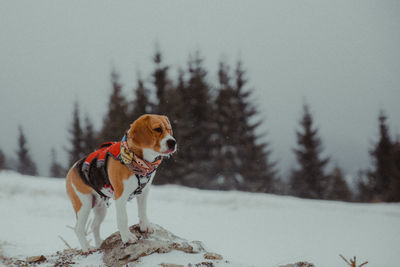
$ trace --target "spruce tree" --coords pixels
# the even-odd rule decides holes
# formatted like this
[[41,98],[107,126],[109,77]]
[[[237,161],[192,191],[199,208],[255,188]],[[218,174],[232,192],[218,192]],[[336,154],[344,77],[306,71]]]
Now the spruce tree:
[[328,183],[326,189],[326,199],[333,200],[349,201],[352,199],[351,192],[350,188],[349,188],[347,183],[344,178],[343,173],[339,166],[336,166],[333,171],[329,176],[328,179]]
[[0,148],[0,170],[2,170],[6,169],[6,158],[2,150]]
[[368,174],[370,180],[374,186],[374,193],[376,198],[383,201],[388,201],[388,196],[389,188],[392,177],[394,173],[393,150],[393,144],[390,137],[388,127],[386,123],[387,117],[381,109],[379,117],[379,133],[380,135],[379,140],[375,146],[370,152],[371,157],[373,162],[373,168]]
[[242,119],[240,120],[242,124],[239,129],[238,135],[241,137],[242,144],[240,154],[243,155],[244,161],[242,162],[241,171],[246,180],[246,184],[242,188],[249,191],[266,192],[271,193],[276,191],[275,185],[277,180],[276,171],[275,167],[276,163],[271,160],[271,151],[268,143],[260,141],[261,138],[266,136],[258,136],[256,132],[261,123],[261,121],[252,122],[258,113],[256,108],[250,104],[250,99],[253,90],[249,89],[246,89],[247,80],[245,78],[245,72],[242,67],[242,63],[239,61],[236,66],[235,73],[235,85],[234,87],[239,97],[239,109],[242,110]]
[[330,158],[323,158],[321,155],[323,149],[321,140],[318,134],[318,129],[314,128],[313,123],[313,118],[309,110],[309,107],[306,103],[303,107],[303,115],[300,121],[301,130],[296,132],[298,147],[294,150],[299,168],[292,171],[290,185],[292,194],[296,196],[306,198],[323,199],[325,196],[325,190],[327,183],[327,176],[324,169]]
[[66,151],[68,151],[69,159],[69,166],[71,166],[77,161],[85,156],[85,149],[83,143],[84,136],[83,135],[83,131],[81,125],[79,113],[79,106],[78,102],[74,102],[73,118],[71,126],[68,131],[70,135],[69,139],[71,144],[69,149]]
[[84,126],[82,135],[83,135],[82,143],[83,153],[86,155],[88,155],[99,147],[98,137],[93,124],[88,115],[86,114],[84,121]]
[[187,107],[184,96],[187,93],[186,82],[184,78],[184,71],[180,70],[179,72],[177,85],[169,89],[166,98],[166,114],[168,115],[173,131],[174,136],[178,143],[177,152],[170,158],[166,159],[160,167],[160,174],[155,181],[156,183],[161,184],[169,183],[180,184],[187,184],[187,180],[186,177],[195,171],[192,164],[188,164],[187,157],[190,152],[190,148],[187,146],[187,142],[190,142],[189,137],[190,134],[187,126],[190,122],[188,118]]
[[186,172],[183,183],[187,185],[207,188],[213,178],[211,159],[212,144],[213,122],[212,118],[213,110],[212,101],[210,91],[210,86],[206,80],[207,72],[203,66],[203,60],[198,51],[194,57],[189,60],[188,67],[189,77],[182,95],[182,100],[185,105],[186,120],[184,126],[186,129],[181,138],[180,153],[185,156]]
[[364,175],[359,178],[358,186],[359,192],[359,200],[372,202],[381,201],[400,201],[400,158],[398,150],[398,144],[392,141],[389,132],[389,128],[386,122],[387,118],[383,110],[381,110],[378,118],[379,124],[379,139],[372,149],[370,151],[373,167],[369,170],[363,172]]
[[17,171],[22,174],[35,176],[38,175],[36,164],[33,161],[30,155],[27,145],[27,141],[23,132],[22,126],[19,126],[19,130],[18,147],[17,154],[18,162]]
[[149,91],[145,86],[143,81],[140,77],[137,81],[137,86],[134,92],[135,93],[135,97],[133,101],[131,106],[133,107],[131,110],[129,117],[130,117],[130,122],[132,122],[141,116],[141,115],[149,113],[151,110],[152,106],[149,99]]
[[218,76],[219,83],[218,94],[215,101],[215,121],[220,127],[216,128],[213,141],[215,144],[213,154],[214,171],[217,175],[217,179],[214,180],[218,189],[238,189],[244,183],[244,179],[240,173],[240,166],[243,159],[238,148],[243,144],[238,140],[240,128],[242,111],[237,106],[239,98],[231,85],[231,78],[229,75],[229,67],[221,61],[219,65]]
[[[152,80],[153,86],[155,90],[157,100],[156,104],[152,105],[152,112],[154,113],[168,116],[171,121],[171,125],[175,132],[174,120],[176,113],[173,111],[177,109],[177,107],[173,105],[176,104],[175,100],[172,95],[175,95],[175,90],[173,87],[172,81],[170,80],[168,75],[169,67],[163,63],[161,51],[157,50],[153,58],[153,61],[155,65],[155,69],[152,73]],[[177,172],[178,172],[176,164],[176,155],[172,158],[166,158],[158,171],[160,174],[155,181],[155,184],[163,184],[176,182]]]
[[218,75],[219,79],[219,90],[216,100],[215,115],[216,123],[219,127],[214,135],[215,149],[215,170],[218,174],[219,189],[237,189],[262,192],[274,192],[275,171],[274,168],[275,163],[271,162],[269,157],[270,151],[267,144],[259,141],[260,137],[255,134],[256,130],[260,122],[251,123],[257,113],[255,108],[250,104],[249,99],[253,90],[246,89],[247,80],[245,78],[245,72],[242,67],[242,63],[239,61],[236,66],[234,80],[232,84],[228,66],[224,63],[220,63]]
[[171,86],[171,82],[168,77],[168,73],[169,67],[164,65],[162,61],[162,56],[161,51],[157,50],[154,56],[153,61],[155,64],[155,69],[152,75],[154,86],[156,90],[156,95],[158,102],[154,107],[155,108],[153,112],[158,114],[167,115],[167,97],[168,91]]
[[49,171],[50,177],[59,178],[64,178],[66,174],[66,171],[57,160],[56,150],[53,148],[51,150],[51,160],[52,158],[50,169]]
[[156,64],[156,70],[152,75],[158,73],[157,77],[165,82],[157,82],[155,88],[163,88],[166,90],[158,90],[158,104],[155,109],[168,116],[172,125],[178,145],[177,153],[171,158],[166,160],[160,167],[160,174],[154,182],[157,183],[175,183],[204,188],[208,187],[212,179],[210,151],[211,151],[212,103],[210,92],[210,87],[206,80],[207,73],[202,64],[203,60],[198,52],[194,57],[190,57],[187,70],[188,79],[184,79],[185,73],[180,71],[177,85],[175,87],[167,78],[167,67]]
[[394,169],[389,188],[388,197],[388,201],[395,202],[400,202],[400,142],[398,141],[394,143],[393,148],[393,159]]
[[112,92],[109,101],[108,106],[108,110],[103,120],[103,126],[100,135],[100,143],[112,141],[119,141],[123,137],[124,131],[128,130],[130,123],[128,113],[128,103],[122,91],[122,87],[119,81],[119,75],[113,70],[111,74]]

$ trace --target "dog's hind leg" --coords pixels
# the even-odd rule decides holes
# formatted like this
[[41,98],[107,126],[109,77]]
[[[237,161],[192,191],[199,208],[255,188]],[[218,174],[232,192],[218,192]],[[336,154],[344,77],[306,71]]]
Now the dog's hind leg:
[[96,204],[94,208],[93,207],[94,215],[94,219],[92,225],[92,231],[94,236],[96,248],[100,246],[102,242],[102,240],[100,236],[100,226],[104,219],[107,211],[107,208],[105,203],[99,196],[96,200]]
[[73,205],[74,210],[76,215],[77,221],[76,225],[74,229],[80,243],[82,250],[87,251],[89,250],[89,243],[87,242],[85,229],[88,217],[93,203],[92,194],[93,190],[82,181],[74,165],[70,170],[67,175],[66,182],[66,187],[67,193]]
[[92,194],[80,194],[78,191],[77,194],[82,204],[81,208],[79,210],[76,214],[77,218],[75,229],[74,229],[80,243],[81,247],[84,252],[87,252],[90,248],[89,244],[86,238],[87,233],[86,232],[86,225],[87,221],[90,211],[92,208],[92,198],[93,198]]

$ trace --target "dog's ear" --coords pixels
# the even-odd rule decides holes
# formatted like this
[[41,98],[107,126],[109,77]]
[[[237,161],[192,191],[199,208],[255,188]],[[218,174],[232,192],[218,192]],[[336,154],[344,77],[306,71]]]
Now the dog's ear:
[[143,147],[151,147],[153,144],[153,138],[149,138],[152,134],[150,123],[151,117],[147,115],[144,115],[140,117],[132,124],[129,133],[129,138],[131,139],[134,146],[142,148]]

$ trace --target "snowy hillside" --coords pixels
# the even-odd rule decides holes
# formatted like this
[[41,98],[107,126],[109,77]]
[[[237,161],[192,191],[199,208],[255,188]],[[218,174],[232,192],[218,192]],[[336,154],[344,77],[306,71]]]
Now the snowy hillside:
[[[360,260],[369,260],[368,267],[378,266],[393,267],[399,266],[400,258],[400,204],[348,204],[339,202],[315,201],[270,195],[233,192],[204,191],[176,186],[158,186],[151,189],[148,212],[151,220],[178,235],[191,240],[201,240],[209,250],[222,254],[225,258],[242,266],[277,266],[300,261],[313,262],[317,267],[332,266],[346,266],[338,254],[342,254],[347,257],[356,256]],[[59,239],[58,235],[62,236],[71,246],[78,247],[78,242],[72,231],[65,225],[74,225],[75,217],[71,206],[64,192],[64,180],[22,176],[12,172],[0,172],[0,251],[3,255],[24,258],[28,256],[52,254],[56,251],[66,249],[65,244]],[[116,231],[115,207],[111,204],[101,232],[103,238]],[[136,202],[128,203],[129,224],[137,223]],[[93,264],[97,266],[101,264],[100,255],[94,255],[89,262],[80,262],[82,266]],[[162,255],[171,258],[175,255]]]

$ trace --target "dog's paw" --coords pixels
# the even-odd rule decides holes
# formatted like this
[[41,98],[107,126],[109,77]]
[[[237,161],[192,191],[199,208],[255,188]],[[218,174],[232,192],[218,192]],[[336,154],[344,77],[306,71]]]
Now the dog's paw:
[[136,235],[135,235],[130,232],[126,233],[128,234],[121,234],[121,239],[124,244],[130,243],[134,243],[138,240],[137,239]]
[[141,232],[148,233],[152,233],[154,232],[154,228],[152,224],[151,223],[147,221],[148,222],[141,222],[139,223],[140,229]]

